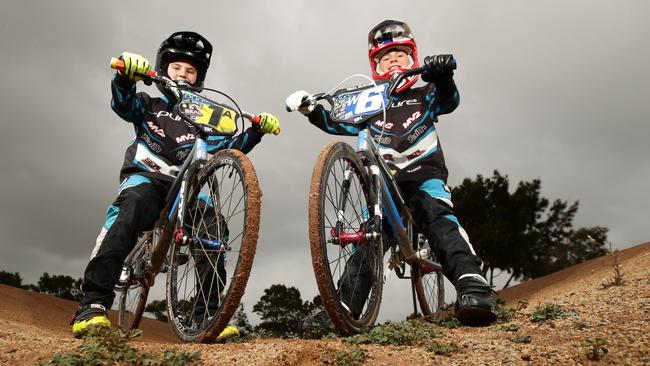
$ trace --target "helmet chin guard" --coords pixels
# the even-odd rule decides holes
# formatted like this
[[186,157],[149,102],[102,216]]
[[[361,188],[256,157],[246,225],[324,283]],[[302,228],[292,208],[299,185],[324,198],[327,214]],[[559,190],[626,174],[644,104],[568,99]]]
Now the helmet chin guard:
[[[379,67],[379,59],[387,52],[395,50],[399,50],[409,54],[410,62],[408,69],[419,67],[419,63],[416,44],[409,26],[403,22],[395,20],[384,20],[371,29],[368,35],[369,59],[371,66],[373,79],[378,80],[389,79],[394,73],[406,71],[401,68],[390,70],[383,74]],[[401,92],[411,87],[417,80],[419,75],[406,78],[396,89],[397,92]]]

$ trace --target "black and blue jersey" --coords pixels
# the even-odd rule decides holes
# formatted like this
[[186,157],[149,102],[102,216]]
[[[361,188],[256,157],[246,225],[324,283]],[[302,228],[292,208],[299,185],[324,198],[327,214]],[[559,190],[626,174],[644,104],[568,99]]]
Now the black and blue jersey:
[[[126,77],[115,74],[111,82],[112,98],[112,109],[123,119],[134,124],[135,136],[125,153],[124,162],[120,172],[120,182],[133,174],[147,176],[167,181],[173,181],[182,164],[189,154],[194,144],[196,128],[187,123],[177,114],[171,110],[168,100],[164,97],[152,97],[145,93],[136,93],[136,85]],[[247,153],[251,151],[253,147],[261,141],[262,133],[252,127],[235,137],[211,136],[207,137],[208,152],[213,154],[222,149],[231,148]]]
[[[446,183],[448,175],[443,153],[434,123],[439,115],[452,112],[459,105],[459,94],[455,85],[452,80],[441,96],[432,82],[420,87],[410,88],[394,97],[387,106],[385,122],[381,113],[369,121],[369,131],[371,136],[378,144],[380,153],[391,169],[395,170],[395,177],[398,182],[420,182],[430,179],[438,179]],[[323,106],[318,105],[315,110],[308,115],[310,122],[327,133],[338,135],[358,135],[361,126],[333,122],[329,113]]]

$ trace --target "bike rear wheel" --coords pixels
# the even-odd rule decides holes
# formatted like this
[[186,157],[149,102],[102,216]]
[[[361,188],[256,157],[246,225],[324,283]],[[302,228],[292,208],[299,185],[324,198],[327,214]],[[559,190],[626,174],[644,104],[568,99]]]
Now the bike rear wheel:
[[148,249],[151,245],[152,233],[149,231],[140,235],[135,246],[125,260],[122,272],[116,288],[119,293],[118,317],[119,329],[121,337],[129,337],[132,330],[138,328],[140,322],[145,308],[150,286],[146,278],[145,266],[147,265],[148,255]]
[[184,222],[181,228],[187,240],[183,245],[173,244],[169,256],[170,267],[167,276],[167,302],[170,326],[179,339],[188,342],[211,342],[225,328],[238,307],[247,283],[255,254],[259,228],[261,194],[256,173],[249,159],[241,152],[234,150],[222,150],[206,163],[194,179],[188,179],[191,183],[185,206]]
[[353,148],[342,142],[335,142],[324,147],[318,158],[313,171],[310,190],[309,209],[309,235],[313,268],[324,307],[333,324],[342,335],[356,334],[373,325],[378,315],[381,300],[383,283],[383,254],[381,234],[369,239],[366,234],[382,231],[371,225],[374,209],[370,181],[364,167]]
[[[436,317],[441,309],[444,305],[444,277],[441,271],[434,271],[425,264],[414,263],[411,268],[411,278],[413,282],[421,311],[425,317]],[[433,253],[430,253],[430,260],[437,262],[437,259]]]

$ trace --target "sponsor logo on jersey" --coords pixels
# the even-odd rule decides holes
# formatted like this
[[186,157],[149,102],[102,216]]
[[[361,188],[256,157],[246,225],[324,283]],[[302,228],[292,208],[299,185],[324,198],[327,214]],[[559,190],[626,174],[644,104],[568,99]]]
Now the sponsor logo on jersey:
[[428,128],[427,126],[423,125],[419,126],[411,133],[411,134],[407,136],[407,141],[408,139],[409,143],[412,143],[418,139]]
[[424,150],[417,150],[412,153],[406,156],[406,157],[409,161],[414,159],[421,155],[426,151]]
[[416,111],[409,117],[403,125],[404,128],[408,128],[414,121],[421,117],[421,113],[420,111]]
[[417,166],[411,169],[406,170],[407,173],[412,173],[421,169],[423,167],[420,165]]
[[405,105],[409,106],[413,105],[417,105],[422,104],[416,100],[418,99],[410,99],[408,100],[396,101],[391,103],[390,107],[393,108],[399,108]]
[[389,122],[387,123],[382,120],[379,120],[374,122],[374,124],[378,127],[382,127],[389,130],[392,129],[393,125],[394,124]]
[[162,168],[152,160],[150,158],[146,158],[142,160],[142,162],[151,168],[157,171],[158,171]]
[[166,117],[171,119],[175,121],[180,121],[182,118],[178,115],[176,115],[170,112],[166,111],[160,111],[155,114],[155,115],[157,118]]
[[153,132],[162,137],[165,137],[165,133],[163,129],[152,122],[151,121],[147,121],[147,124],[148,126]]
[[152,141],[150,136],[146,133],[143,133],[141,137],[142,140],[147,144],[150,149],[156,153],[161,153],[162,149],[161,145]]
[[392,141],[392,137],[386,136],[375,135],[371,137],[378,143],[383,145],[387,145],[391,143]]
[[195,135],[191,133],[190,133],[176,137],[176,143],[180,143],[178,144],[185,142],[195,140]]
[[189,154],[191,150],[192,149],[183,149],[176,152],[176,158],[179,160],[184,160]]

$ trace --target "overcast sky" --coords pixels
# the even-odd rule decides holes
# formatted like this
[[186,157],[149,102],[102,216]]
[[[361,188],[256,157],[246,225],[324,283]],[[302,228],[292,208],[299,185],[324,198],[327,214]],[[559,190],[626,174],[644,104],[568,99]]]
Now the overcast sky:
[[[459,64],[455,77],[462,99],[456,112],[442,117],[437,127],[450,172],[449,185],[457,185],[465,178],[492,174],[494,168],[509,176],[512,187],[522,180],[541,179],[543,197],[581,202],[574,226],[607,226],[613,247],[624,248],[649,241],[648,229],[650,158],[649,92],[650,78],[650,4],[646,1],[377,1],[183,1],[20,1],[4,1],[0,15],[0,124],[0,270],[20,273],[26,283],[36,283],[43,272],[81,277],[108,207],[115,197],[123,155],[133,130],[110,110],[110,58],[124,51],[138,52],[153,61],[160,42],[175,30],[192,30],[201,33],[216,47],[206,84],[231,94],[246,111],[275,113],[281,120],[281,136],[266,136],[249,156],[256,167],[264,197],[258,249],[244,301],[249,313],[266,288],[277,283],[298,287],[306,300],[317,294],[308,248],[307,205],[309,182],[315,159],[323,145],[336,139],[309,125],[303,115],[284,112],[285,97],[297,89],[325,92],[351,73],[369,74],[366,39],[370,27],[387,18],[406,21],[414,32],[421,56],[453,52]],[[409,282],[389,277],[380,319],[403,320],[411,308]],[[154,86],[140,88],[157,95]]]

